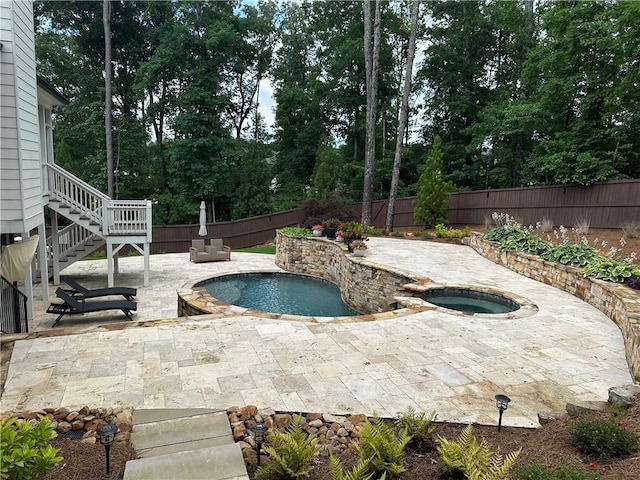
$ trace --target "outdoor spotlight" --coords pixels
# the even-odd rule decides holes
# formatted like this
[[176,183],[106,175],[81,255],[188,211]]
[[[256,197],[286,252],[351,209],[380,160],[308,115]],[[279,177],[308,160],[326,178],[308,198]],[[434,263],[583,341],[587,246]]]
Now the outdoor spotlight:
[[508,407],[511,400],[508,396],[501,394],[497,394],[499,395],[495,395],[496,406],[499,410],[498,432],[501,430],[501,424],[503,413]]
[[254,434],[255,440],[257,447],[257,465],[260,466],[261,462],[261,445],[265,442],[266,434],[268,427],[263,423],[257,423],[250,429]]
[[117,425],[109,424],[100,426],[97,430],[97,433],[100,439],[100,443],[105,446],[106,458],[106,473],[110,473],[110,446],[114,439],[118,429]]

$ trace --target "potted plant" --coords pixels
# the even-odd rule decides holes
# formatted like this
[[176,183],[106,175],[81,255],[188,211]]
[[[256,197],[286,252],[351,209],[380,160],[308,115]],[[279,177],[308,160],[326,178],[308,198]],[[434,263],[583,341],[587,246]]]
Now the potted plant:
[[336,236],[336,233],[340,226],[340,220],[334,218],[330,218],[323,221],[322,224],[324,228],[325,234],[328,239],[335,240]]
[[353,253],[354,255],[355,256],[362,257],[366,254],[365,253],[368,248],[368,245],[364,242],[366,241],[359,240],[355,240],[348,245],[349,251]]
[[341,229],[338,229],[336,232],[336,241],[340,242],[344,242],[344,235]]
[[353,221],[349,221],[344,223],[341,229],[346,243],[349,244],[352,240],[362,239],[364,234],[364,227],[361,223]]
[[312,228],[313,235],[318,237],[322,235],[323,231],[323,226],[319,224],[315,225]]

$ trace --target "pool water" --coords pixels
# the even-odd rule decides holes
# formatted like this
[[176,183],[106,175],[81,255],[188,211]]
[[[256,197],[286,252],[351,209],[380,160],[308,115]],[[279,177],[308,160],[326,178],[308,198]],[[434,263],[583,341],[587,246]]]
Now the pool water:
[[358,315],[358,312],[351,309],[342,301],[339,288],[331,282],[306,276],[283,273],[270,273],[261,273],[233,274],[212,278],[197,285],[204,287],[211,296],[225,303],[268,312],[283,314],[332,317]]
[[422,298],[428,302],[442,307],[467,313],[473,313],[498,314],[511,312],[519,309],[520,305],[512,300],[501,296],[473,290],[469,289],[451,288],[443,288],[429,290],[423,293]]

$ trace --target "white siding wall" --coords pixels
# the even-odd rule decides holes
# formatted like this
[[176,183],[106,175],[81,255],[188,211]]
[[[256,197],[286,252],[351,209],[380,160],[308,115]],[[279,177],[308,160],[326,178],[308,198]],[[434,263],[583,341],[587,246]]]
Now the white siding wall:
[[19,233],[28,231],[43,223],[40,156],[34,36],[32,2],[21,0],[10,1],[2,0],[0,4],[0,40],[3,45],[0,56],[0,127],[0,230],[4,233]]

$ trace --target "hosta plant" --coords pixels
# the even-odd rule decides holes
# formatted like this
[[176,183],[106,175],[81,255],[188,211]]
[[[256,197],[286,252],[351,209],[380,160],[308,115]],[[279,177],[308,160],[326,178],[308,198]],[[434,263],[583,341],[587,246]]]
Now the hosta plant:
[[595,256],[587,263],[583,269],[583,273],[585,277],[591,277],[617,283],[621,283],[633,278],[640,277],[640,268],[634,265],[601,256]]
[[594,249],[582,244],[566,244],[551,247],[541,255],[541,259],[553,262],[578,267],[584,267],[596,254]]
[[529,234],[523,231],[504,239],[501,243],[501,249],[505,251],[515,251],[537,255],[541,254],[548,250],[551,246],[551,244],[543,240],[538,236]]
[[500,226],[493,229],[484,234],[482,238],[485,240],[490,241],[501,243],[506,239],[514,236],[518,236],[524,232],[521,228],[514,226],[507,225],[503,226]]

